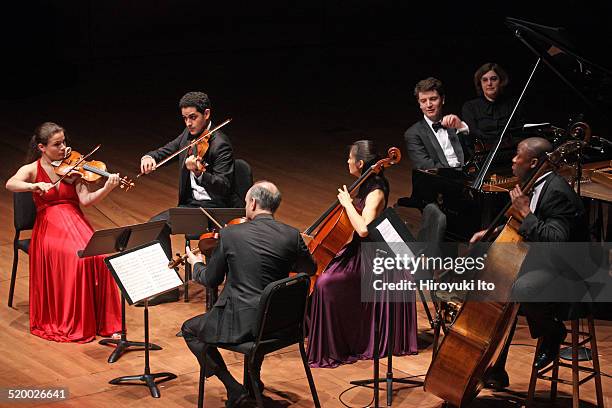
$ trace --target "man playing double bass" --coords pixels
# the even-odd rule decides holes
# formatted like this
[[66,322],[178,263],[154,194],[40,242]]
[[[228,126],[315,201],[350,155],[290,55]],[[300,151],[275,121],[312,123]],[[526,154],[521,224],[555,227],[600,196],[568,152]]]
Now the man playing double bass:
[[[584,208],[579,197],[566,181],[552,170],[536,179],[531,197],[524,194],[518,184],[510,193],[513,208],[524,218],[518,232],[529,242],[583,242],[587,240],[588,234]],[[559,352],[559,346],[566,336],[566,331],[562,319],[567,310],[566,304],[547,302],[522,302],[521,309],[527,319],[532,338],[542,338],[542,344],[533,364],[538,370],[552,363]],[[546,154],[554,149],[546,139],[535,137],[523,140],[518,146],[516,154],[512,160],[512,171],[522,185],[528,179],[540,161],[545,159]],[[561,272],[557,270],[528,270],[522,269],[514,285],[514,293],[520,297],[525,293],[540,293],[548,288]],[[505,346],[498,360],[485,379],[485,386],[489,388],[502,389],[509,385],[509,379],[505,367],[508,351],[514,332],[515,322]],[[474,243],[483,237],[485,231],[480,231],[473,236],[470,242]]]

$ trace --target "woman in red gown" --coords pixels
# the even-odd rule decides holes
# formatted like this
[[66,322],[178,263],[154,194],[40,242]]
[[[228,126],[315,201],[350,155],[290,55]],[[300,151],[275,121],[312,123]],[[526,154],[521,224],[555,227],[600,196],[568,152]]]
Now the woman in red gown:
[[55,123],[45,122],[37,128],[31,142],[31,160],[6,182],[6,189],[15,192],[32,191],[37,211],[29,252],[30,260],[30,328],[32,334],[48,340],[85,343],[94,340],[96,335],[109,336],[121,330],[121,314],[118,290],[101,256],[78,259],[77,250],[83,249],[93,233],[93,229],[82,212],[78,204],[87,206],[96,204],[119,184],[119,175],[113,175],[107,179],[103,187],[93,191],[79,179],[65,179],[56,186],[52,184],[60,178],[54,172],[52,162],[63,159],[66,152],[64,129]]

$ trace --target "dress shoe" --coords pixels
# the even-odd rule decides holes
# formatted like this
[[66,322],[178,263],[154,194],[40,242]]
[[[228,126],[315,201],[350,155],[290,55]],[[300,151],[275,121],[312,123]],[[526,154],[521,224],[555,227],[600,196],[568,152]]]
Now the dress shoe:
[[557,321],[557,328],[553,333],[544,337],[540,350],[535,359],[533,366],[539,370],[544,368],[553,362],[557,357],[559,353],[559,348],[567,336],[567,332],[563,323]]
[[558,355],[559,351],[558,345],[556,348],[541,347],[540,351],[537,355],[533,364],[533,367],[538,370],[542,369],[546,367],[554,361]]
[[228,408],[236,408],[240,407],[244,403],[249,400],[249,395],[245,388],[241,386],[241,392],[235,394],[229,395],[228,394],[228,399],[225,403],[225,407]]
[[509,386],[509,377],[507,373],[504,369],[499,369],[497,370],[491,370],[487,376],[484,381],[484,388],[498,390],[503,390]]

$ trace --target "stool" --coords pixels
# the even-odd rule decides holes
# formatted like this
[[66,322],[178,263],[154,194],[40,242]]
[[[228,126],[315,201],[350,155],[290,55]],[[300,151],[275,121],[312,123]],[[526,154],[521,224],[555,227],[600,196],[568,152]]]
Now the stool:
[[[575,319],[571,320],[571,340],[562,344],[572,347],[572,360],[571,364],[560,362],[558,355],[552,365],[539,371],[534,368],[532,368],[526,405],[528,407],[533,405],[535,390],[537,379],[541,379],[551,381],[551,402],[555,402],[557,391],[557,383],[572,385],[572,408],[579,408],[579,386],[593,378],[595,382],[597,403],[597,407],[604,407],[599,363],[597,346],[594,323],[592,315],[586,317],[588,324],[588,333],[579,331],[579,319]],[[578,355],[578,348],[590,342],[592,357],[592,368],[584,366],[579,364]],[[572,380],[559,379],[559,367],[571,368],[572,372]],[[537,345],[534,361],[540,350],[542,339],[540,338]],[[580,372],[588,373],[581,381],[580,377]],[[579,342],[579,335],[585,336],[583,340]],[[546,375],[549,371],[553,371],[551,376]]]

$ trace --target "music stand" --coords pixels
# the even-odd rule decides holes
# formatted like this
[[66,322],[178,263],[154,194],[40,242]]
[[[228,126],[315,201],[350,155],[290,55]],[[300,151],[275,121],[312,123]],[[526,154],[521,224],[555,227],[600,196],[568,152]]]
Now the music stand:
[[153,398],[160,398],[160,393],[156,384],[177,378],[175,374],[167,372],[157,373],[151,373],[149,363],[149,332],[148,299],[152,297],[174,289],[183,283],[176,270],[168,268],[168,259],[159,241],[154,241],[106,258],[105,262],[121,290],[125,299],[132,305],[136,302],[144,301],[145,360],[144,373],[140,375],[123,376],[110,380],[109,383],[115,385],[144,385],[148,387]]
[[[166,221],[160,220],[146,223],[95,231],[84,249],[77,252],[77,255],[82,258],[84,257],[121,252],[152,241],[156,239],[161,231],[164,227]],[[114,363],[131,347],[146,347],[144,342],[127,341],[126,328],[125,297],[121,291],[121,308],[122,322],[121,335],[120,339],[103,339],[98,342],[102,345],[116,345],[115,349],[108,358],[108,363]],[[150,350],[161,350],[162,348],[155,344],[149,344]]]
[[[368,225],[369,239],[375,242],[384,243],[385,248],[393,254],[409,254],[417,257],[425,251],[425,245],[414,244],[415,239],[395,211],[391,208],[387,208],[382,214]],[[350,385],[367,386],[373,383],[374,395],[374,407],[379,407],[379,382],[386,382],[386,406],[392,406],[393,383],[417,385],[423,385],[422,381],[405,378],[393,378],[394,321],[394,308],[388,308],[390,312],[387,317],[388,325],[387,360],[387,372],[385,378],[379,378],[379,340],[380,336],[379,329],[379,313],[374,313],[375,317],[373,372],[374,378],[370,379],[350,381]],[[425,299],[421,291],[419,290],[422,301],[426,307]],[[384,301],[375,300],[375,304],[381,303],[384,307]],[[376,248],[377,255],[380,252],[388,253]],[[431,320],[428,308],[427,313]]]
[[[214,223],[209,220],[199,207],[177,207],[169,209],[169,223],[171,227],[173,235],[181,234],[190,235],[199,235],[207,231]],[[246,213],[245,208],[204,208],[221,226],[236,218],[244,217]],[[206,310],[208,311],[216,301],[217,296],[217,292],[216,288],[206,288],[205,292],[206,294]],[[184,298],[187,303],[188,300],[188,283],[191,277],[190,266],[185,267]]]

